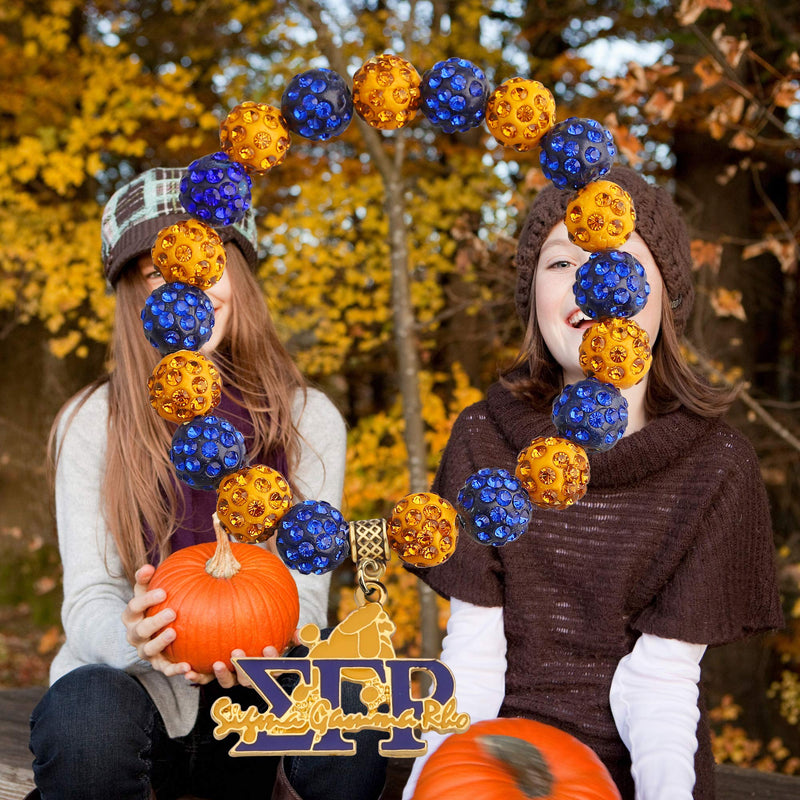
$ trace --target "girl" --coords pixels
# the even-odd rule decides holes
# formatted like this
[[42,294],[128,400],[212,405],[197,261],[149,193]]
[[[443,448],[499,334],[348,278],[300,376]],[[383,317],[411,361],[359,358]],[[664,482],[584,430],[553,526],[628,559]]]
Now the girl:
[[[613,168],[607,176],[631,194],[637,215],[636,230],[624,247],[645,267],[652,294],[636,321],[648,331],[653,349],[652,370],[638,385],[624,391],[630,418],[625,436],[608,452],[590,454],[591,471],[587,495],[565,511],[535,509],[527,536],[502,548],[484,547],[462,536],[454,555],[443,565],[417,573],[452,604],[442,657],[455,673],[459,707],[476,721],[501,716],[524,716],[560,727],[594,749],[608,767],[625,800],[714,798],[713,763],[707,724],[698,702],[699,665],[706,648],[783,624],[774,571],[772,533],[766,496],[752,446],[720,418],[730,399],[701,381],[681,358],[678,341],[689,316],[693,298],[689,241],[684,222],[668,194],[626,168]],[[577,351],[588,322],[577,307],[572,290],[575,271],[590,255],[570,242],[562,219],[572,194],[548,186],[535,197],[519,241],[516,305],[527,330],[517,363],[490,388],[485,400],[461,412],[444,454],[432,489],[453,502],[468,476],[484,466],[515,470],[517,454],[539,436],[556,434],[550,405],[563,386],[583,379]],[[410,797],[423,763],[418,759],[403,797]]]
[[[159,230],[189,216],[178,203],[180,169],[152,169],[116,191],[105,207],[101,226],[105,275],[117,295],[111,371],[68,402],[54,424],[56,518],[64,575],[63,625],[67,639],[51,666],[51,687],[31,717],[36,787],[44,798],[74,798],[174,798],[189,791],[207,798],[268,798],[278,765],[273,758],[231,758],[226,754],[234,742],[214,740],[208,708],[223,693],[246,707],[260,701],[254,690],[236,685],[236,677],[219,661],[210,675],[197,674],[186,664],[171,664],[161,653],[175,635],[171,608],[145,619],[146,609],[164,599],[163,590],[147,591],[156,564],[174,550],[214,539],[212,520],[217,492],[192,490],[176,479],[168,454],[174,426],[160,418],[149,405],[146,383],[160,356],[145,338],[139,315],[148,294],[163,281],[149,254]],[[253,272],[257,265],[257,237],[252,213],[238,224],[219,231],[226,246],[227,266],[220,281],[207,291],[215,310],[214,334],[201,351],[212,359],[222,374],[223,398],[216,410],[244,433],[251,462],[273,466],[289,479],[296,499],[313,498],[341,505],[346,441],[344,422],[325,395],[307,386],[279,339]],[[300,622],[326,627],[329,576],[293,574],[300,594]],[[303,764],[319,765],[320,759],[296,759],[279,770],[277,796],[312,798],[324,788]],[[382,781],[379,765],[371,783],[361,765],[365,799],[378,795]]]

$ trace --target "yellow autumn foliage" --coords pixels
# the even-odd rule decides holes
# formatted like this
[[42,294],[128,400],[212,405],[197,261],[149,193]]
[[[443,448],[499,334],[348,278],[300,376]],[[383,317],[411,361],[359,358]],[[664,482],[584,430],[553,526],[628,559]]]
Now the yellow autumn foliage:
[[[87,8],[76,0],[50,0],[37,12],[21,0],[11,0],[0,12],[0,74],[5,90],[0,106],[11,124],[4,128],[0,160],[0,202],[3,251],[0,311],[10,312],[18,323],[40,318],[54,337],[50,347],[59,355],[75,352],[87,341],[103,342],[109,335],[113,304],[102,289],[97,231],[101,204],[123,177],[153,164],[182,164],[217,147],[217,127],[227,107],[248,98],[280,105],[280,95],[291,75],[310,66],[316,56],[314,43],[300,37],[304,20],[271,2],[181,0],[155,27],[144,5],[133,5],[127,14],[108,0]],[[295,137],[289,161],[255,187],[266,257],[262,271],[268,296],[304,370],[313,376],[335,375],[349,358],[364,364],[377,353],[383,365],[391,348],[391,294],[383,184],[367,159],[354,124],[339,143],[327,143],[328,153]],[[433,142],[430,129],[408,138],[409,259],[413,269],[411,289],[422,347],[433,346],[437,319],[446,302],[442,286],[452,268],[453,244],[449,231],[459,215],[476,212],[507,188],[482,161],[486,151],[481,140],[464,147],[448,143],[447,162],[432,174],[424,152]],[[456,33],[464,44],[464,57],[495,64],[501,55],[487,50],[475,37],[486,3],[465,2],[449,34],[419,26],[414,30],[390,12],[355,14],[362,38],[349,40],[343,47],[353,65],[384,49],[388,36],[403,36],[421,71],[432,65],[437,48],[445,58],[448,40]],[[259,46],[275,55],[264,73],[254,75],[251,58]],[[201,17],[213,10],[216,22],[237,34],[212,37]],[[226,55],[215,64],[215,47]],[[157,51],[157,36],[169,44]]]
[[[348,519],[387,518],[396,502],[409,492],[408,477],[405,470],[399,467],[406,462],[406,452],[403,434],[402,410],[398,401],[387,412],[366,417],[350,432],[348,444],[348,464],[343,511]],[[431,480],[453,424],[460,411],[481,398],[482,393],[472,386],[458,363],[452,366],[451,374],[425,372],[420,375],[429,459],[429,476]],[[395,651],[406,656],[420,656],[419,602],[416,577],[406,571],[398,558],[393,555],[390,559],[383,581],[388,591],[387,609],[397,628],[394,638]],[[348,585],[341,589],[338,608],[339,620],[356,607],[352,587]],[[449,603],[437,598],[440,628],[444,631]]]
[[[125,179],[152,165],[182,165],[219,147],[217,128],[226,111],[247,98],[279,106],[282,90],[294,74],[320,64],[317,46],[307,35],[307,22],[292,8],[267,0],[176,0],[154,18],[147,3],[119,4],[106,0],[87,6],[75,0],[45,0],[34,8],[23,0],[9,0],[0,10],[0,109],[5,123],[0,133],[0,312],[13,326],[41,321],[54,356],[87,355],[90,345],[109,341],[115,304],[101,274],[99,225],[102,204]],[[352,423],[345,504],[349,517],[384,513],[409,489],[402,411],[394,382],[393,302],[384,183],[367,154],[356,122],[338,140],[320,145],[294,137],[287,161],[253,186],[264,259],[259,272],[270,307],[301,368],[313,381],[380,382],[388,387]],[[432,128],[420,114],[411,129],[382,139],[387,155],[394,160],[402,137],[410,288],[421,362],[436,360],[442,319],[447,319],[450,283],[479,284],[467,261],[456,262],[457,245],[451,231],[467,217],[487,242],[513,225],[513,214],[500,221],[488,210],[509,192],[509,184],[490,167],[498,157],[486,149],[487,133],[449,139]],[[422,72],[450,53],[453,37],[462,43],[460,54],[488,69],[502,67],[502,53],[482,45],[478,33],[487,2],[468,0],[445,26],[430,26],[423,18],[410,23],[389,10],[353,12],[342,51],[352,71],[372,55],[392,49],[386,42],[405,41],[404,55]],[[457,364],[450,370],[430,370],[420,375],[431,477],[455,415],[479,395]],[[415,579],[394,563],[390,567],[391,601],[396,607],[399,640],[412,647],[418,636]],[[475,316],[487,299],[486,287],[475,290],[459,313]]]
[[[779,772],[789,775],[800,774],[800,758],[792,754],[780,737],[773,737],[766,742],[749,737],[744,727],[734,724],[739,718],[743,710],[730,694],[723,696],[717,706],[709,710],[709,717],[711,724],[711,745],[715,761],[719,764],[729,763],[742,767],[749,767],[768,772]],[[797,695],[796,682],[793,689]]]
[[[60,0],[5,0],[0,6],[0,312],[3,329],[40,322],[56,357],[83,356],[108,339],[113,321],[113,297],[107,293],[101,271],[99,228],[101,205],[125,179],[153,165],[180,166],[219,147],[217,125],[234,105],[248,99],[280,106],[281,93],[294,73],[326,64],[307,22],[293,5],[272,0],[172,0],[168,3]],[[263,259],[259,272],[281,332],[308,378],[341,392],[365,390],[364,403],[351,402],[345,513],[350,518],[384,515],[409,488],[403,418],[397,386],[386,190],[356,121],[336,140],[319,145],[294,136],[286,162],[253,184]],[[513,238],[530,191],[544,184],[535,155],[499,149],[483,126],[464,135],[442,136],[420,115],[407,129],[379,136],[387,158],[399,161],[404,181],[410,287],[422,373],[420,379],[430,478],[457,413],[480,396],[475,384],[487,384],[497,366],[453,363],[473,342],[448,350],[463,324],[477,318],[482,325],[479,352],[495,354],[509,343],[496,333],[503,315],[512,316],[513,268],[498,276],[497,242]],[[574,99],[557,115],[620,116],[614,131],[623,153],[657,167],[672,134],[667,118],[682,129],[726,133],[744,125],[749,140],[763,144],[765,115],[742,103],[737,86],[721,87],[722,68],[711,59],[705,83],[694,94],[674,64],[628,65],[628,72],[587,92],[589,63],[557,39],[556,26],[571,23],[553,7],[544,15],[532,4],[499,4],[490,0],[464,0],[457,4],[325,3],[337,44],[350,74],[373,54],[396,51],[423,73],[437,61],[456,54],[483,67],[492,85],[524,71]],[[398,651],[419,651],[416,580],[393,559],[386,576]],[[715,745],[718,757],[742,763],[791,763],[779,747],[755,745],[728,720]],[[797,54],[775,64],[776,75],[761,73],[754,95],[771,96],[767,80],[782,86],[769,113],[796,104]],[[747,252],[774,254],[787,276],[796,273],[796,245],[776,223]],[[748,295],[716,287],[718,264],[704,297],[718,316],[744,319]],[[793,655],[771,692],[786,719],[796,719],[798,704],[797,659]],[[648,122],[653,135],[646,153],[632,134]],[[727,165],[737,175],[756,167],[756,158]],[[727,53],[748,41],[740,36],[730,45],[716,34],[714,40]],[[353,601],[350,585],[341,591],[341,615]],[[494,279],[510,298],[498,311]]]
[[99,216],[108,176],[163,143],[152,140],[162,126],[189,129],[180,144],[200,148],[217,126],[215,115],[202,112],[202,102],[192,94],[193,70],[178,68],[156,74],[144,69],[141,59],[122,43],[110,48],[100,39],[75,30],[75,20],[85,13],[84,5],[70,0],[49,3],[49,13],[39,14],[18,0],[13,0],[4,7],[5,34],[0,49],[0,77],[5,88],[2,109],[13,122],[3,128],[3,145],[0,149],[0,239],[3,248],[0,269],[0,312],[11,313],[19,325],[38,318],[52,335],[50,347],[57,356],[86,353],[85,342],[107,342],[112,322],[113,302],[106,292],[100,266]]
[[[385,411],[362,418],[350,431],[348,445],[348,467],[345,484],[345,496],[343,512],[349,519],[387,517],[395,503],[410,491],[405,465],[407,457],[403,433],[402,409],[399,400]],[[428,464],[430,483],[456,417],[467,406],[478,401],[483,394],[471,384],[460,364],[452,364],[451,374],[424,372],[420,374],[421,392],[423,400],[422,414],[425,424],[429,458]]]

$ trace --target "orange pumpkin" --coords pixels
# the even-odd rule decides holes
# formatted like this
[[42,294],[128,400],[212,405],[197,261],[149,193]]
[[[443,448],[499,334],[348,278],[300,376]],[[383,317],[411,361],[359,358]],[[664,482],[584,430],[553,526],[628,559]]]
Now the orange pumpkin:
[[430,757],[420,773],[413,800],[516,800],[620,800],[620,794],[606,768],[594,751],[570,735],[549,725],[522,718],[501,718],[475,723],[465,733],[450,735]]
[[149,589],[162,588],[167,592],[165,601],[148,609],[149,616],[168,606],[175,611],[176,619],[170,626],[176,631],[176,638],[163,652],[173,662],[188,662],[196,672],[211,673],[214,661],[224,661],[231,670],[230,651],[240,648],[250,657],[260,657],[265,646],[274,646],[282,653],[297,628],[299,614],[299,600],[296,585],[288,569],[277,556],[253,544],[230,543],[214,514],[214,521],[217,543],[204,543],[181,549],[170,555],[157,569],[149,585]]

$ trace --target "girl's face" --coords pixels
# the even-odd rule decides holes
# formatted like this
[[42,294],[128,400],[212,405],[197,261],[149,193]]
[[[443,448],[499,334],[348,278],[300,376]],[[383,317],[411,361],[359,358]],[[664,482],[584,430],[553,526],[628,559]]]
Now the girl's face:
[[[232,288],[227,268],[218,282],[208,289],[204,290],[214,306],[215,322],[210,340],[199,351],[205,355],[210,355],[215,351],[227,332],[230,319],[232,304]],[[137,259],[138,267],[148,286],[148,292],[152,292],[156,288],[165,282],[159,271],[155,268],[150,253],[144,253]]]
[[[534,276],[535,311],[539,328],[549,351],[562,368],[565,384],[575,383],[585,378],[578,361],[579,349],[584,331],[592,324],[578,308],[572,289],[577,268],[588,260],[590,254],[570,241],[565,224],[561,221],[552,230],[542,245]],[[644,267],[651,292],[644,308],[636,314],[635,321],[648,332],[652,348],[660,331],[662,295],[664,288],[661,276],[652,254],[642,238],[635,231],[621,249],[633,255]]]

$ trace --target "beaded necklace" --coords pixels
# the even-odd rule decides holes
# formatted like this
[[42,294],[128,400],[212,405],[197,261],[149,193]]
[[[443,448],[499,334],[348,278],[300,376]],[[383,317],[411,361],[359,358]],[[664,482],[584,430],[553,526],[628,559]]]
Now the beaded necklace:
[[443,563],[455,550],[460,530],[484,545],[503,546],[527,531],[534,505],[560,511],[583,498],[590,478],[588,451],[606,451],[624,436],[628,404],[619,390],[635,385],[646,375],[652,361],[648,335],[631,317],[644,307],[650,290],[643,267],[632,255],[619,250],[635,228],[635,212],[630,195],[618,185],[604,179],[617,153],[612,134],[595,120],[573,117],[557,123],[553,95],[540,82],[515,76],[491,91],[483,70],[465,59],[451,58],[438,62],[421,77],[412,64],[397,55],[385,54],[369,59],[354,73],[352,93],[343,77],[329,69],[315,69],[293,76],[283,93],[280,108],[248,100],[236,106],[220,125],[220,150],[191,162],[180,183],[180,202],[192,219],[164,228],[152,248],[153,262],[167,282],[149,296],[141,315],[146,336],[163,355],[148,382],[151,404],[162,417],[178,424],[169,453],[178,477],[195,489],[218,491],[217,516],[224,532],[242,542],[261,542],[275,535],[278,552],[286,565],[303,573],[323,574],[337,568],[349,555],[348,525],[340,511],[324,501],[309,499],[293,505],[288,482],[279,472],[263,465],[248,466],[243,435],[213,410],[221,398],[221,379],[213,363],[198,352],[211,336],[214,309],[204,291],[221,278],[226,254],[216,228],[237,223],[250,209],[252,175],[263,175],[284,161],[294,135],[322,142],[344,133],[355,113],[376,130],[395,130],[410,124],[420,112],[445,134],[464,132],[484,122],[499,144],[524,152],[538,148],[542,172],[559,190],[575,192],[564,217],[570,240],[592,255],[577,271],[573,289],[578,309],[594,323],[584,332],[578,360],[587,378],[564,388],[552,404],[557,436],[539,437],[519,454],[515,471],[485,467],[468,478],[454,505],[431,492],[414,492],[396,503],[388,520],[388,543],[404,563],[427,567]]

